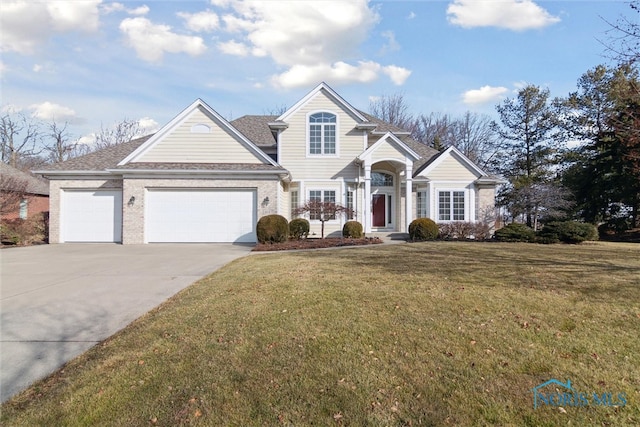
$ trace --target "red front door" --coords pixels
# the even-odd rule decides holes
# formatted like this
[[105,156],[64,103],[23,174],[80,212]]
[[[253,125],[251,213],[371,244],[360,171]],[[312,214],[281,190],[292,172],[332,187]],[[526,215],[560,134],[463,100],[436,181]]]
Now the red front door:
[[373,227],[386,227],[385,212],[386,214],[386,195],[382,194],[373,194],[372,213],[372,223]]

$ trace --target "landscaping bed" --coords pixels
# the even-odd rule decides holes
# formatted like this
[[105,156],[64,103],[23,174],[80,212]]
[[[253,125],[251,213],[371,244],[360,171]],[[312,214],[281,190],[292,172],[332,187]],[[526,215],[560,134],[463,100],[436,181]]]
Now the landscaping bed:
[[360,239],[348,238],[335,238],[313,239],[287,240],[289,241],[278,243],[259,243],[254,247],[253,251],[276,251],[289,250],[312,249],[351,246],[357,246],[377,244],[383,243],[381,239],[376,237],[371,238],[364,238]]

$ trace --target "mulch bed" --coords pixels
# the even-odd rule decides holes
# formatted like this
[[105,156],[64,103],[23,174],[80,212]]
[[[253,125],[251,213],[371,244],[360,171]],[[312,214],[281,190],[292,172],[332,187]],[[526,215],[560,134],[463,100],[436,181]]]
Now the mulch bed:
[[311,249],[351,246],[356,246],[378,244],[384,243],[381,239],[375,237],[373,238],[354,239],[352,238],[336,238],[314,239],[290,240],[286,242],[269,244],[258,243],[253,249],[253,251],[277,251],[288,250]]

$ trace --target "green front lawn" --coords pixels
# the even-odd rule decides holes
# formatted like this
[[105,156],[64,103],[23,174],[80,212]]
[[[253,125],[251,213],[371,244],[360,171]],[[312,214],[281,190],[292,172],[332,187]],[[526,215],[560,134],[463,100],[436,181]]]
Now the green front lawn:
[[[585,425],[640,426],[640,244],[591,243],[577,246],[485,243],[435,242],[296,253],[257,254],[238,260],[182,292],[168,302],[2,406],[1,425],[240,425],[349,425],[354,426],[427,425],[499,425],[504,426]],[[533,406],[533,387],[553,378],[563,382],[570,380],[575,391],[589,397],[589,406]],[[590,398],[611,392],[613,405],[627,401],[625,406],[596,405]],[[544,390],[548,395],[556,390],[551,385]]]

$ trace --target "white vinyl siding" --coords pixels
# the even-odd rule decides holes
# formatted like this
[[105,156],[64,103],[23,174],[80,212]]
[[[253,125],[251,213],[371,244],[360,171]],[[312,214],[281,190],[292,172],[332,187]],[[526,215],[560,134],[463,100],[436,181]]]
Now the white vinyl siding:
[[472,171],[455,158],[452,156],[448,156],[433,170],[426,175],[429,179],[436,180],[455,180],[459,181],[466,180],[470,182],[478,178],[478,175]]
[[[344,110],[321,91],[317,95],[299,109],[287,120],[288,126],[280,135],[278,163],[291,173],[294,180],[333,179],[337,176],[345,179],[354,180],[358,177],[359,168],[353,161],[363,150],[364,132],[355,130],[357,122],[348,111]],[[309,155],[308,124],[308,116],[318,112],[328,112],[337,116],[336,131],[336,155]]]
[[137,162],[164,162],[187,163],[244,163],[259,164],[265,162],[253,153],[234,135],[220,127],[218,123],[211,118],[199,108],[192,113],[186,120],[171,133],[160,140],[139,158]]

